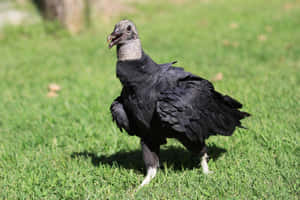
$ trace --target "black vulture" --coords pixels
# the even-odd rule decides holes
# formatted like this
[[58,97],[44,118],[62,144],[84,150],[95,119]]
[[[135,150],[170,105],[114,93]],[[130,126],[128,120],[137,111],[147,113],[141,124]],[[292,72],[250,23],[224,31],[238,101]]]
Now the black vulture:
[[109,48],[117,45],[117,76],[120,80],[123,86],[120,96],[115,99],[110,108],[113,120],[121,130],[125,130],[130,135],[134,135],[141,138],[141,145],[143,158],[147,171],[146,177],[140,186],[141,187],[149,183],[151,179],[155,177],[159,163],[159,157],[160,145],[166,144],[166,138],[174,138],[180,141],[188,150],[201,159],[201,164],[203,173],[208,174],[212,172],[208,170],[207,159],[207,149],[205,143],[205,139],[212,135],[221,135],[228,136],[232,135],[236,127],[242,127],[240,120],[251,115],[246,112],[238,111],[243,105],[231,97],[217,92],[209,81],[185,71],[183,68],[173,66],[174,62],[163,64],[157,64],[143,51],[136,27],[133,22],[127,20],[123,20],[116,24],[112,33],[108,36]]

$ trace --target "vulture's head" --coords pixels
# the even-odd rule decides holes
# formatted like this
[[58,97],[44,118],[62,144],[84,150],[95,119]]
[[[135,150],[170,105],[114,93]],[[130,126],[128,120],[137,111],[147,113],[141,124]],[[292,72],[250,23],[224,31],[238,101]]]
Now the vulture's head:
[[115,45],[119,45],[124,44],[131,41],[132,40],[138,39],[138,33],[134,23],[128,20],[122,20],[116,24],[112,33],[108,36],[109,48],[111,48]]

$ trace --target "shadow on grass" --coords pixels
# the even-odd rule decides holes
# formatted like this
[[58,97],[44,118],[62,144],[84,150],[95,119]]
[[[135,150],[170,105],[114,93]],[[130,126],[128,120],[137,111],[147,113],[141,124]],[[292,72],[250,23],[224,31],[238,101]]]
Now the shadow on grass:
[[[128,169],[133,169],[136,171],[144,172],[144,165],[142,157],[142,153],[141,150],[135,150],[129,152],[121,151],[114,154],[108,156],[104,155],[98,156],[94,153],[90,152],[76,152],[72,153],[71,158],[77,158],[79,157],[90,158],[93,165],[96,166],[102,165],[119,166]],[[160,158],[161,168],[169,167],[177,171],[181,171],[187,169],[199,168],[199,160],[193,158],[191,153],[180,147],[172,147],[172,146],[167,149],[161,149],[160,154]],[[210,157],[213,161],[217,160],[223,153],[227,152],[227,150],[223,148],[218,147],[214,144],[209,146],[208,147],[208,153]]]

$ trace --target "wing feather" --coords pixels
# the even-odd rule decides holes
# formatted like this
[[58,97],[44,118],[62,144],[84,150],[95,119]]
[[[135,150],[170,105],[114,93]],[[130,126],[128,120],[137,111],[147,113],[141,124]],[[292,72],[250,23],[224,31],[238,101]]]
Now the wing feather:
[[129,121],[121,100],[121,97],[118,97],[111,105],[110,110],[112,115],[113,121],[115,121],[117,125],[121,132],[123,131],[123,129],[129,133],[130,133],[130,130]]
[[237,109],[243,107],[240,103],[228,96],[224,96],[214,90],[214,88],[210,82],[201,78],[190,74],[190,75],[184,78],[179,81],[177,87],[161,92],[156,107],[156,111],[162,124],[168,129],[185,134],[191,140],[198,140],[202,141],[212,135],[231,135],[236,127],[241,125],[239,120],[247,116]]

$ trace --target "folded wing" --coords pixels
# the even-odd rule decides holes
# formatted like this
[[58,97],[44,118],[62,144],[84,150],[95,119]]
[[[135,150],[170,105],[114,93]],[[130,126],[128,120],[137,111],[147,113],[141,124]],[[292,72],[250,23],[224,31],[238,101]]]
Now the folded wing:
[[117,125],[121,132],[122,132],[123,129],[129,133],[130,133],[129,119],[128,118],[122,103],[121,97],[116,98],[118,99],[113,100],[115,101],[111,104],[110,110],[112,115],[113,121],[115,121]]
[[224,135],[228,136],[231,135],[237,126],[241,127],[241,122],[239,121],[250,114],[237,110],[243,106],[239,102],[228,96],[224,96],[214,90],[213,85],[208,81],[199,77],[190,74],[179,80],[176,87],[162,92],[161,93],[157,103],[156,110],[158,116],[163,126],[168,129],[184,134],[192,141],[203,141],[211,135]]

